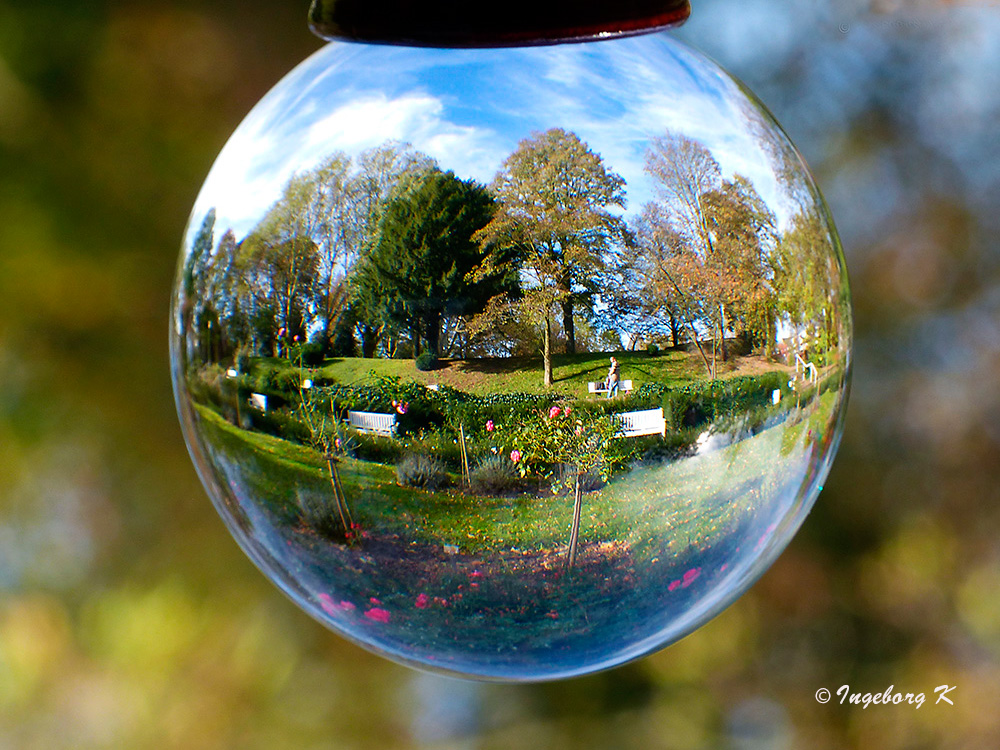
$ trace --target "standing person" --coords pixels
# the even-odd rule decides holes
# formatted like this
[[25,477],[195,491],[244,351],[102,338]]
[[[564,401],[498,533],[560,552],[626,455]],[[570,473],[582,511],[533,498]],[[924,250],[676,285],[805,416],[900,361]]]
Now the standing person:
[[607,398],[611,398],[618,395],[619,387],[619,364],[616,358],[612,356],[610,359],[611,364],[609,370],[607,381]]

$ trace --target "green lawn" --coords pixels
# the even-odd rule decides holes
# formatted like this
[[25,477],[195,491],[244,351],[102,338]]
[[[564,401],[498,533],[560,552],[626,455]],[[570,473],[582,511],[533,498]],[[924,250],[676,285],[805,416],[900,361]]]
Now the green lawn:
[[[786,469],[780,459],[783,426],[707,456],[642,468],[615,479],[605,489],[585,495],[580,540],[591,543],[628,541],[631,546],[668,538],[674,554],[727,534],[781,482]],[[456,488],[434,492],[398,487],[393,467],[346,458],[338,463],[341,478],[355,521],[375,533],[423,543],[456,545],[465,552],[509,549],[528,550],[554,549],[566,544],[572,517],[572,497],[531,494],[516,498],[473,497]],[[283,523],[300,523],[299,499],[306,493],[330,504],[333,496],[324,461],[317,451],[273,436],[238,429],[206,407],[196,406],[206,443],[240,467],[242,483]]]
[[[443,360],[438,370],[421,373],[410,359],[333,358],[312,372],[341,384],[359,384],[371,379],[372,374],[383,376],[396,376],[427,384],[441,384],[479,395],[501,392],[539,393],[545,391],[542,382],[542,363],[540,357],[457,360]],[[705,369],[698,354],[670,349],[652,358],[644,352],[617,352],[622,380],[632,380],[636,390],[645,383],[654,382],[675,386],[706,379]],[[553,393],[576,397],[587,396],[588,382],[605,380],[608,370],[610,353],[581,353],[573,355],[555,355]],[[720,378],[747,373],[748,369],[757,372],[775,367],[759,367],[760,360],[752,358],[736,358],[719,367]],[[292,367],[287,360],[276,358],[257,359],[257,366],[284,368]]]

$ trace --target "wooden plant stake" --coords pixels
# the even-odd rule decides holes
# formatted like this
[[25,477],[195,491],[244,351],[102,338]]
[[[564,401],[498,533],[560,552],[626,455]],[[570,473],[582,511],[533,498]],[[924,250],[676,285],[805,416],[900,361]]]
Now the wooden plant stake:
[[577,469],[574,488],[574,512],[570,540],[569,555],[567,565],[567,569],[572,569],[576,560],[577,547],[582,510],[582,496],[581,473],[578,467]]
[[463,481],[466,486],[471,486],[471,481],[465,435],[464,430],[464,425],[460,425],[460,443],[463,477]]
[[325,455],[339,515],[345,531],[350,533],[353,523],[341,483],[335,457],[331,452]]

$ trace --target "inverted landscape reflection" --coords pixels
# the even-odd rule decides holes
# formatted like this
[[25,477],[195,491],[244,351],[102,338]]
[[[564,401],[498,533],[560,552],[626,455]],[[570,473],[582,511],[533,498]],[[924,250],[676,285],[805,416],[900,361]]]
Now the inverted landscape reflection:
[[818,190],[794,149],[763,107],[713,63],[663,35],[580,45],[504,50],[433,50],[331,44],[302,64],[260,102],[221,153],[196,202],[180,258],[171,324],[172,377],[186,439],[205,486],[241,546],[265,573],[310,614],[359,644],[409,665],[489,679],[538,680],[581,674],[622,664],[684,636],[736,599],[780,553],[813,505],[839,441],[850,367],[851,324],[848,287],[839,242]]

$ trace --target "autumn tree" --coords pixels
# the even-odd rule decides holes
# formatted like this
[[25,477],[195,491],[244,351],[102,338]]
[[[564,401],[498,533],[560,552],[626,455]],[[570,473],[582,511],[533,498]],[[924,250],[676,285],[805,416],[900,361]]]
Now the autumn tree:
[[240,265],[240,245],[232,229],[227,229],[219,241],[212,259],[211,270],[212,280],[211,287],[222,329],[224,333],[224,348],[227,354],[231,354],[234,349],[242,347],[248,351],[256,350],[258,342],[254,341],[254,330],[252,324],[254,298],[248,293],[249,287],[245,269]]
[[699,326],[704,327],[704,318],[712,314],[706,301],[705,283],[709,280],[698,255],[692,249],[682,232],[672,222],[670,213],[661,203],[651,202],[644,207],[640,215],[633,221],[634,243],[622,256],[624,268],[621,274],[626,280],[626,289],[616,294],[627,306],[629,298],[638,301],[652,318],[665,317],[669,324],[673,340],[678,341],[682,329],[695,345],[710,377],[715,375],[714,357],[708,357],[699,339]]
[[662,223],[664,219],[685,241],[684,251],[677,256],[673,275],[674,282],[680,282],[690,304],[698,306],[701,323],[710,328],[712,344],[712,363],[708,365],[711,376],[715,375],[715,358],[718,351],[725,360],[725,313],[722,301],[724,294],[724,261],[714,253],[713,236],[707,212],[706,197],[721,186],[721,168],[711,152],[701,143],[685,135],[669,132],[652,140],[646,154],[645,171],[653,178],[657,195],[662,209],[655,218]]
[[723,180],[721,187],[704,195],[703,201],[712,239],[712,262],[719,284],[716,290],[722,318],[735,333],[745,335],[752,344],[763,344],[768,357],[772,356],[776,333],[776,300],[773,289],[771,259],[777,239],[776,217],[746,177],[736,174],[732,180]]
[[542,328],[544,380],[546,387],[552,384],[552,346],[554,310],[560,310],[568,354],[575,352],[574,310],[589,304],[596,294],[595,281],[603,270],[607,254],[627,236],[626,224],[612,209],[625,207],[624,180],[605,166],[600,156],[589,149],[576,134],[555,128],[524,140],[503,163],[491,186],[499,204],[495,217],[476,237],[491,253],[485,267],[493,272],[514,255],[521,265],[524,296],[519,303]]
[[193,239],[181,271],[181,293],[179,303],[179,310],[181,318],[181,328],[184,333],[185,341],[183,351],[186,358],[191,356],[202,345],[198,321],[206,299],[205,290],[212,251],[216,213],[215,208],[211,208],[206,214]]
[[327,343],[334,337],[338,323],[343,316],[347,301],[347,291],[343,282],[350,264],[356,254],[364,232],[363,222],[358,220],[358,193],[351,170],[352,164],[350,157],[340,151],[328,157],[308,174],[310,194],[306,208],[314,217],[309,223],[316,234],[312,237],[317,244],[318,256],[317,270],[318,274],[314,288],[314,308],[320,337]]
[[[246,267],[248,291],[256,298],[258,309],[272,306],[276,315],[271,324],[274,329],[285,328],[290,334],[305,338],[308,322],[307,315],[314,297],[319,265],[318,245],[314,238],[320,234],[321,217],[310,209],[315,183],[311,175],[294,175],[286,186],[281,197],[241,245],[241,263]],[[275,354],[283,353],[280,340],[275,340]],[[264,322],[258,317],[258,326]]]
[[[686,136],[669,133],[654,140],[646,155],[646,172],[654,178],[658,200],[646,205],[634,225],[638,251],[632,255],[631,264],[651,295],[658,295],[674,319],[681,318],[698,348],[709,375],[715,378],[717,358],[727,359],[726,334],[732,330],[770,348],[775,336],[776,315],[770,260],[777,234],[775,217],[747,178],[739,175],[723,180],[719,164],[705,146]],[[703,349],[698,335],[707,331],[711,341],[711,358]]]
[[836,241],[817,212],[809,211],[794,215],[790,227],[781,238],[774,254],[773,262],[779,314],[798,335],[793,337],[797,355],[803,338],[810,340],[817,353],[824,353],[840,345],[838,333],[842,329],[843,321],[839,319],[839,310],[846,306],[837,297],[846,298],[847,290],[843,275],[832,247]]
[[602,297],[605,307],[602,314],[607,328],[613,328],[628,337],[630,348],[641,338],[668,337],[674,347],[685,338],[695,339],[697,331],[691,326],[692,316],[691,303],[672,277],[678,255],[683,251],[683,241],[680,235],[661,214],[658,204],[648,204],[632,223],[632,242],[624,247],[615,264],[605,276]]
[[700,255],[709,255],[712,249],[712,238],[704,200],[705,196],[721,186],[721,168],[711,152],[701,143],[685,135],[669,132],[663,136],[654,137],[646,153],[644,170],[653,178],[658,198],[661,204],[668,209],[676,228]]

